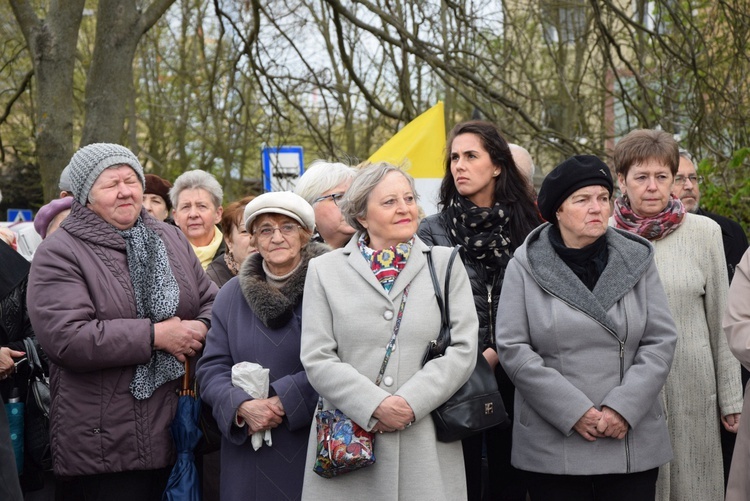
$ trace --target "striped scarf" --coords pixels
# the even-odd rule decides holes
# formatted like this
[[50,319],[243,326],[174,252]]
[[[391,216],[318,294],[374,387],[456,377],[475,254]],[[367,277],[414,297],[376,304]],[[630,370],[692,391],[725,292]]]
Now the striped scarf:
[[371,268],[374,273],[376,278],[387,292],[389,293],[398,275],[405,265],[410,253],[414,241],[413,237],[409,242],[399,244],[385,249],[377,250],[372,249],[368,246],[369,240],[367,235],[363,232],[358,241],[358,246],[363,256],[370,264]]

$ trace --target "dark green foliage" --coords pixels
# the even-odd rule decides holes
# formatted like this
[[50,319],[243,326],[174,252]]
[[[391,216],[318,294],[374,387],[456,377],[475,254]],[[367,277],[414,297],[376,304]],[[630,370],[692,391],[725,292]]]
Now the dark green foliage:
[[44,203],[40,172],[38,164],[24,163],[17,161],[8,164],[3,173],[0,173],[0,189],[2,193],[2,202],[0,202],[0,220],[6,220],[7,208],[29,209],[38,210]]
[[707,210],[723,215],[740,223],[746,232],[750,226],[750,157],[750,148],[745,147],[736,151],[731,158],[721,163],[716,162],[712,159],[705,159],[700,162],[698,172],[705,180],[701,187],[701,206]]

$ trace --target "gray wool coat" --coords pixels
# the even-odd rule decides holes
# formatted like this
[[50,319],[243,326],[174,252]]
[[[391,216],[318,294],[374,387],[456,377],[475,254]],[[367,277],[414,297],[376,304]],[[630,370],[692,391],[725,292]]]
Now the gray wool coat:
[[[302,499],[435,500],[459,500],[467,497],[461,442],[443,443],[437,441],[430,412],[450,397],[468,378],[476,362],[478,323],[469,281],[465,270],[457,257],[451,273],[450,307],[452,326],[452,344],[444,356],[421,367],[421,359],[429,342],[437,336],[440,326],[440,316],[425,256],[428,248],[416,237],[408,260],[390,292],[386,292],[359,251],[356,233],[346,247],[317,258],[310,262],[303,300],[301,358],[311,384],[324,398],[325,408],[337,408],[369,431],[376,423],[372,413],[388,395],[401,395],[410,405],[416,417],[415,423],[403,431],[376,435],[374,448],[377,462],[372,466],[332,479],[324,479],[312,471],[316,449],[315,423],[310,430]],[[411,283],[395,348],[380,386],[374,384],[392,334],[404,289]],[[432,251],[439,281],[443,283],[451,248],[435,247]]]
[[[519,469],[550,474],[585,475],[638,472],[661,466],[673,457],[660,394],[670,369],[677,339],[677,333],[653,259],[653,248],[645,239],[613,228],[607,230],[608,262],[593,291],[589,290],[557,255],[549,241],[549,223],[534,230],[516,252],[507,269],[499,306],[497,340],[500,361],[516,386],[512,462]],[[622,415],[631,426],[625,439],[601,438],[589,443],[572,428],[590,407],[600,409],[606,405]]]

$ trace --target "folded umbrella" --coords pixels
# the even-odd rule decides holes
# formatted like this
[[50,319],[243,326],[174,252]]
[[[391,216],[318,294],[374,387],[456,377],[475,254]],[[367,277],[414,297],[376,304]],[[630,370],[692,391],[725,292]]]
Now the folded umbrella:
[[180,393],[177,410],[171,426],[171,431],[177,452],[177,460],[170,475],[165,491],[162,497],[162,501],[201,501],[200,483],[193,452],[202,435],[199,424],[199,420],[201,401],[195,395],[195,391],[190,387],[189,362],[186,360],[183,381],[183,387]]

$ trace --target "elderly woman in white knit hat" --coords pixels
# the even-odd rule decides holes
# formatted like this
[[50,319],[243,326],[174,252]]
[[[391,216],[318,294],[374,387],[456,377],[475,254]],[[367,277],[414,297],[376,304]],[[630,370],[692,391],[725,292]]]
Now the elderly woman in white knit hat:
[[[290,191],[261,194],[247,204],[244,211],[244,224],[251,237],[251,244],[259,251],[245,258],[238,275],[223,286],[217,296],[213,311],[213,323],[203,355],[198,364],[197,374],[202,399],[210,405],[221,432],[221,501],[256,499],[300,499],[308,434],[317,398],[300,361],[301,305],[309,261],[331,249],[326,245],[310,241],[315,222],[313,208],[302,198]],[[255,398],[232,382],[232,367],[239,362],[253,362],[271,371],[268,398]],[[255,449],[249,436],[262,433],[272,429],[272,444]]]
[[177,405],[177,394],[186,359],[201,351],[210,322],[210,312],[217,289],[206,276],[183,234],[176,228],[153,219],[142,207],[144,178],[142,165],[129,149],[115,144],[92,144],[78,150],[68,165],[74,198],[70,213],[57,231],[43,242],[35,254],[29,281],[29,313],[37,338],[51,362],[51,443],[58,490],[63,499],[122,500],[160,500],[176,454],[169,428]]

